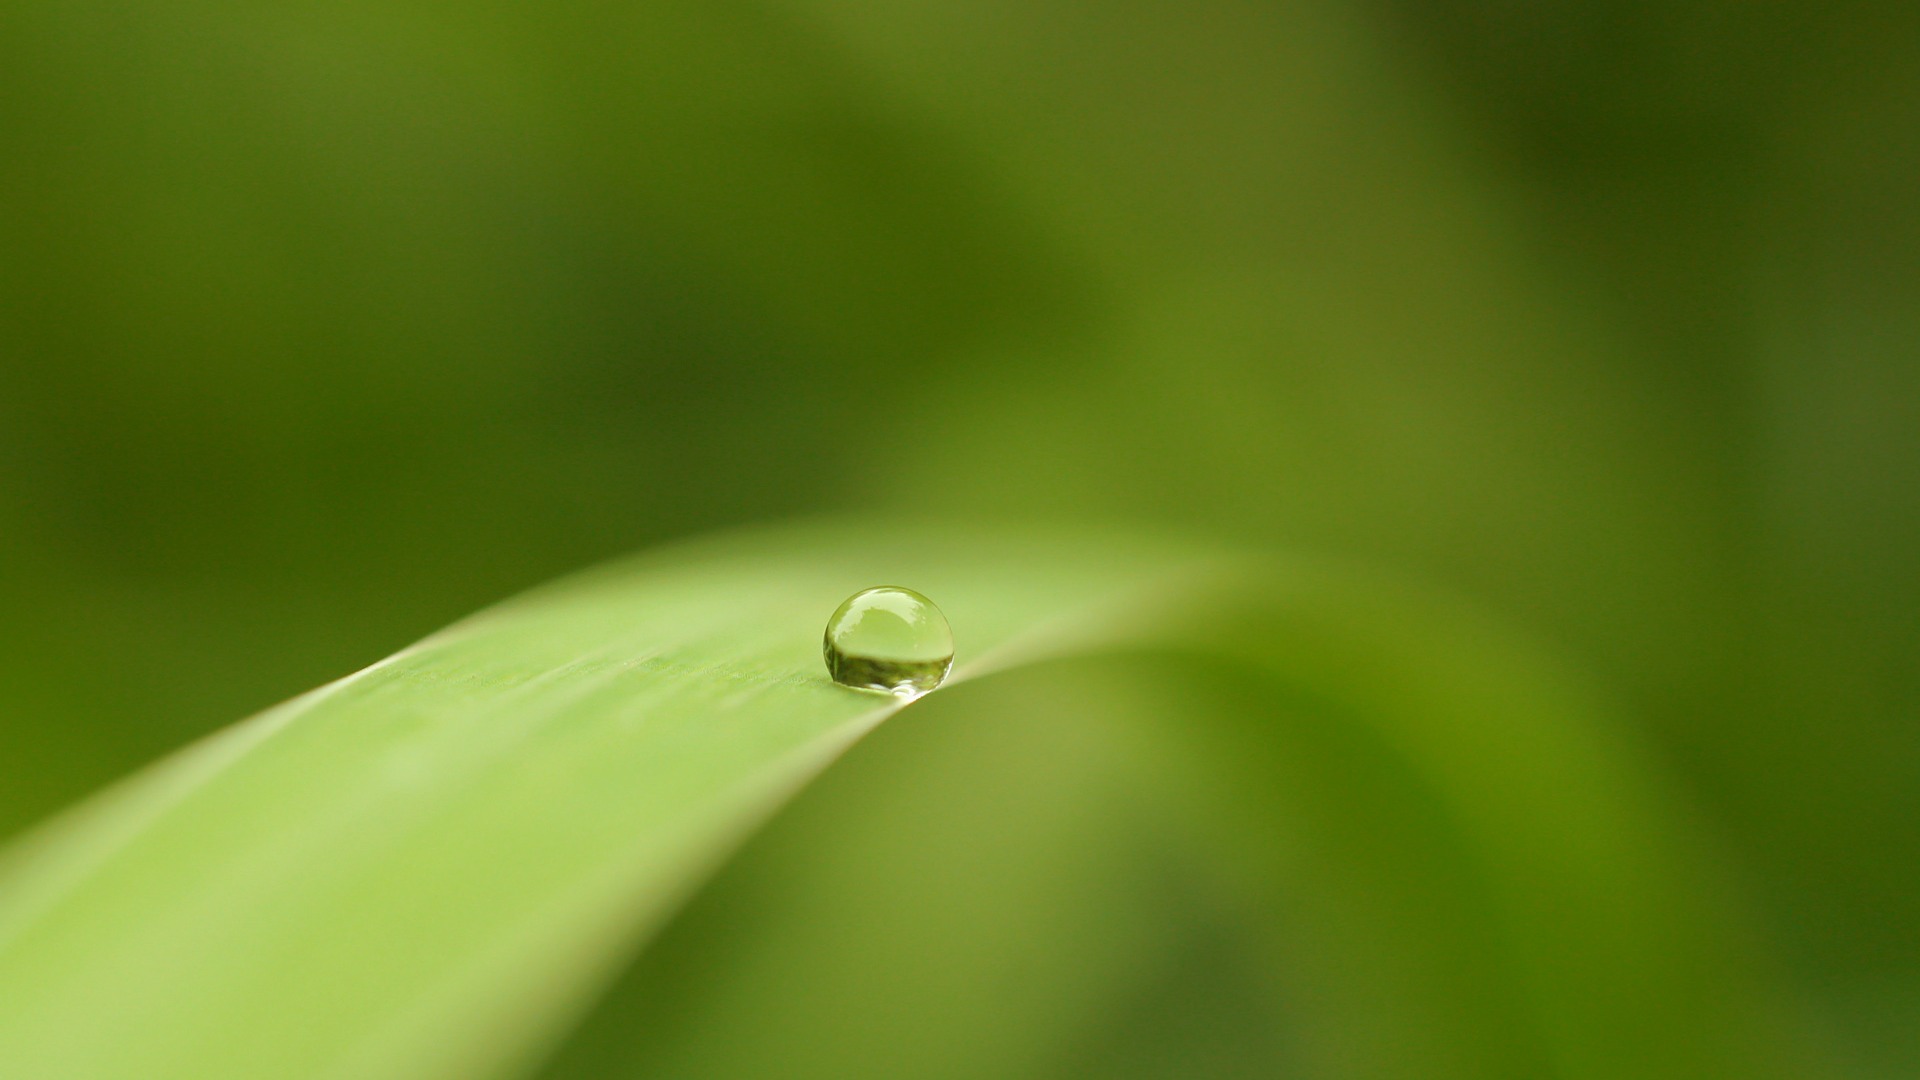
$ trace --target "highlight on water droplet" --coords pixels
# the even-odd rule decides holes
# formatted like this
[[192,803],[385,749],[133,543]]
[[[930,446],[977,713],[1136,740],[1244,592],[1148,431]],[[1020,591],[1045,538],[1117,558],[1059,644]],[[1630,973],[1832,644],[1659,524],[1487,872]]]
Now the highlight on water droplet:
[[876,690],[911,699],[936,687],[943,681],[952,666],[954,651],[952,632],[944,615],[926,596],[909,589],[884,585],[853,594],[835,610],[826,627],[823,648],[826,665],[835,682],[857,689]]

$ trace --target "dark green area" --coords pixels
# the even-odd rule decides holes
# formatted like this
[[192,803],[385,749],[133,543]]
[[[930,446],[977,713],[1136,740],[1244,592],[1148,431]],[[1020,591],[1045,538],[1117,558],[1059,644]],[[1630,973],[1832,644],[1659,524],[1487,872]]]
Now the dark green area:
[[906,661],[868,658],[839,652],[829,647],[824,650],[824,660],[832,680],[845,686],[893,693],[908,690],[923,693],[938,686],[952,666],[952,658],[938,661]]
[[1621,702],[1682,797],[1728,884],[1797,987],[1796,1014],[1864,1078],[1920,1072],[1920,350],[1920,7],[1889,3],[1162,3],[755,3],[220,6],[191,0],[24,0],[0,17],[0,754],[0,830],[10,833],[185,740],[381,656],[478,605],[591,560],[708,528],[832,510],[1148,523],[1371,563],[1460,592],[1527,631]]

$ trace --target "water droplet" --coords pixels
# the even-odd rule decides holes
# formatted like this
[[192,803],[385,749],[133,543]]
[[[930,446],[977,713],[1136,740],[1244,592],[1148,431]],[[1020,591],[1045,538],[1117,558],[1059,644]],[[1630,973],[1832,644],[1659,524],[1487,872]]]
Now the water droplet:
[[953,637],[947,619],[928,598],[909,589],[885,586],[860,591],[841,604],[827,624],[823,648],[827,668],[835,682],[854,688],[883,691],[910,699],[939,686],[951,668],[954,652]]

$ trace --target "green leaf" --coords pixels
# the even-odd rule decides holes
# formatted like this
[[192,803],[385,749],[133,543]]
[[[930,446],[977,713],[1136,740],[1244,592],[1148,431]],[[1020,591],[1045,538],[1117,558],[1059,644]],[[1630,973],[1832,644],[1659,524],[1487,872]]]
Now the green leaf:
[[[1545,1062],[1569,1075],[1764,1075],[1792,1059],[1761,1029],[1748,962],[1721,941],[1665,802],[1581,694],[1536,659],[1458,611],[1350,576],[1159,538],[858,522],[752,532],[659,552],[584,574],[481,613],[387,660],[248,721],[151,769],[23,842],[0,877],[0,1077],[437,1077],[515,1075],[545,1056],[633,955],[780,805],[901,703],[832,685],[818,657],[822,622],[844,596],[875,583],[909,584],[942,604],[959,642],[955,677],[913,709],[963,718],[995,699],[966,684],[1031,686],[1059,664],[1114,662],[1115,712],[1162,718],[1167,789],[1192,791],[1208,859],[1243,896],[1262,941],[1312,936],[1345,968],[1403,982],[1334,1012],[1411,1038],[1438,1075],[1495,1075]],[[1027,786],[1070,799],[1072,769],[1041,770]],[[1318,857],[1295,858],[1275,838],[1308,830],[1324,840]],[[1129,683],[1128,668],[1176,672],[1161,689]],[[1045,902],[1007,909],[1045,924]]]

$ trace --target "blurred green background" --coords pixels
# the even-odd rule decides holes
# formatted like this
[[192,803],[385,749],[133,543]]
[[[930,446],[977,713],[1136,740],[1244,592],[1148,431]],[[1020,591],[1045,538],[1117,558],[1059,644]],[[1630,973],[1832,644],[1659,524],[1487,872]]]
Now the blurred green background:
[[1920,1076],[1920,243],[1920,6],[1890,3],[1157,2],[474,4],[14,0],[0,9],[0,835],[9,834],[195,735],[371,661],[481,604],[592,560],[713,527],[843,510],[1147,523],[1370,562],[1471,597],[1579,666],[1626,705],[1785,966],[1810,1023],[1854,1076]]

